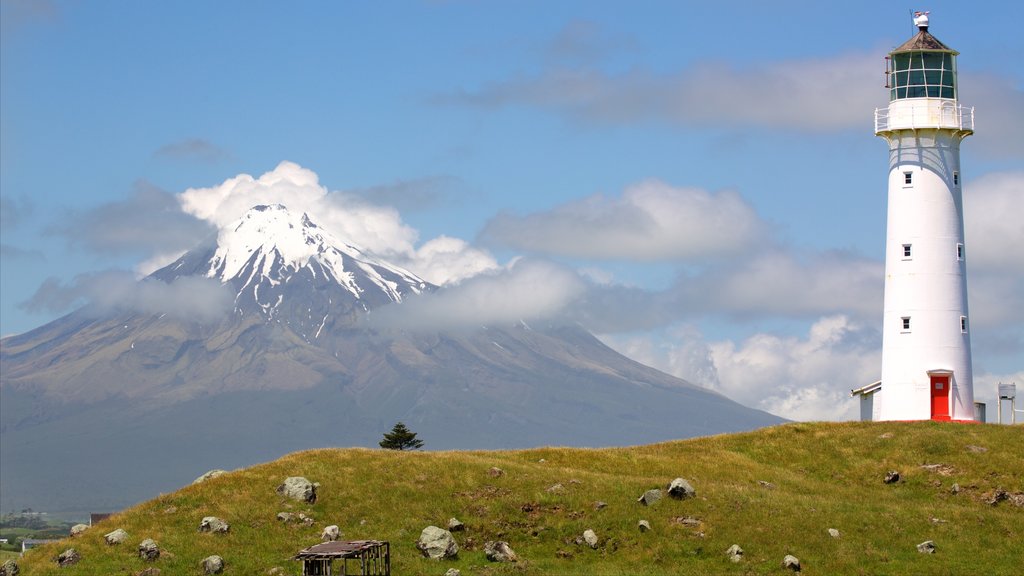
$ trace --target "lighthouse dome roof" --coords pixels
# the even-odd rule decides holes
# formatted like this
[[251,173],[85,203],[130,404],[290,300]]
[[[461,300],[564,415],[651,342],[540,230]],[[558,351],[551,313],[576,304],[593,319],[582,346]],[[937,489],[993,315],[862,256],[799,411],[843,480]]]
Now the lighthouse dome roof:
[[945,45],[929,32],[922,28],[916,35],[892,51],[891,54],[914,51],[942,51],[957,54],[959,53]]

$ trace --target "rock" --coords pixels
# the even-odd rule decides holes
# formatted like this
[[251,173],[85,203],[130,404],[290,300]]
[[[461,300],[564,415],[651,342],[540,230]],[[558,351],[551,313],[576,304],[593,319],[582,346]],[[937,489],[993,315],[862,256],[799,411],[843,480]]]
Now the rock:
[[936,517],[931,517],[929,521],[933,524],[943,524],[947,523],[947,521]]
[[283,568],[279,567],[272,567],[266,571],[266,576],[283,576],[287,573]]
[[277,520],[282,522],[287,523],[294,521],[296,514],[289,512],[279,512],[276,516]]
[[14,559],[9,559],[5,561],[0,566],[0,576],[16,576],[20,573],[20,569],[17,563]]
[[827,531],[830,536],[835,539],[837,539],[841,537],[840,531],[834,528],[829,528]]
[[501,541],[487,541],[484,546],[485,555],[488,560],[494,562],[517,562],[518,558],[507,542]]
[[71,527],[69,535],[72,537],[76,537],[80,535],[86,531],[90,526],[83,524],[77,524]]
[[638,529],[642,532],[646,532],[651,530],[651,526],[649,522],[644,519],[638,520]]
[[538,463],[542,463],[542,464],[547,462],[547,460],[543,458],[542,458],[538,460]]
[[741,561],[744,553],[743,549],[737,544],[734,544],[726,550],[726,554],[732,562],[737,563]]
[[313,483],[303,477],[288,477],[276,490],[277,494],[295,500],[312,504],[316,502],[318,483]]
[[985,447],[974,445],[967,445],[966,448],[969,452],[976,453],[984,453],[989,450]]
[[591,529],[587,529],[583,534],[583,540],[589,547],[593,549],[597,549],[599,541],[596,533]]
[[549,493],[560,493],[565,491],[564,487],[561,483],[556,483],[545,490]]
[[305,526],[312,526],[315,522],[314,517],[308,516],[303,513],[299,513],[297,516],[299,522]]
[[465,526],[463,522],[453,517],[448,520],[447,529],[451,532],[461,532],[465,530]]
[[985,502],[990,505],[995,506],[1001,502],[1009,499],[1009,494],[1004,490],[1000,488],[994,491],[991,497]]
[[158,545],[154,540],[147,538],[138,545],[138,553],[140,558],[147,561],[154,561],[160,557],[160,551]]
[[461,571],[457,569],[453,568],[450,568],[446,571],[444,576],[461,576]]
[[164,509],[163,513],[166,514],[173,514],[177,512],[177,507],[172,505]]
[[762,480],[758,480],[758,485],[764,488],[771,490],[771,489],[775,489],[776,485],[772,483],[767,481]]
[[918,544],[916,547],[919,553],[934,554],[936,547],[934,542],[930,540]]
[[703,522],[700,520],[691,516],[687,516],[685,517],[675,517],[671,519],[672,523],[681,525],[693,528],[698,528],[702,526]]
[[70,548],[56,556],[56,563],[62,568],[70,566],[75,564],[81,560],[81,556],[74,548]]
[[637,501],[646,506],[652,505],[663,497],[660,489],[652,489],[645,492]]
[[696,491],[689,482],[682,478],[675,478],[669,485],[667,490],[670,497],[677,499],[682,499],[691,498],[696,496]]
[[122,543],[128,536],[127,532],[120,528],[118,528],[104,536],[105,541],[109,545],[117,545]]
[[455,558],[458,552],[458,547],[452,534],[448,531],[435,526],[429,526],[424,528],[417,542],[416,546],[424,556],[435,560]]
[[899,471],[890,471],[885,474],[884,483],[887,484],[891,484],[898,483],[901,478]]
[[160,576],[161,572],[160,568],[153,567],[149,567],[135,574],[135,576]]
[[891,432],[887,432],[878,436],[879,439],[890,439],[894,437],[894,434]]
[[782,562],[782,566],[791,570],[795,572],[801,572],[801,567],[799,559],[792,555],[786,555]]
[[212,555],[205,558],[200,562],[205,574],[209,575],[222,573],[224,568],[224,563],[223,558],[217,555]]
[[203,474],[197,478],[192,482],[193,485],[198,484],[227,473],[227,471],[219,469],[213,469]]
[[958,483],[954,483],[951,488],[951,493],[955,495],[960,493],[959,492],[961,491],[961,487]]
[[207,516],[202,519],[198,529],[201,532],[209,532],[217,534],[228,533],[230,529],[229,523],[215,516]]
[[605,508],[609,505],[606,502],[602,501],[596,501],[594,504],[594,509],[596,510],[600,510]]
[[331,541],[335,541],[339,539],[340,535],[340,528],[336,525],[331,525],[324,528],[321,535],[321,540],[324,542]]
[[504,472],[501,468],[493,467],[488,470],[488,475],[495,478],[500,477],[504,475]]

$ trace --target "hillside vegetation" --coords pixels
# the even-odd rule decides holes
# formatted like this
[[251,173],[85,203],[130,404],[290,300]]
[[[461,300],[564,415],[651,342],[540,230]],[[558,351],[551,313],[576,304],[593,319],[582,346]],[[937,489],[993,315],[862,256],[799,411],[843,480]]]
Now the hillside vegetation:
[[[280,566],[285,574],[300,574],[300,564],[290,559],[298,550],[318,542],[323,527],[337,523],[346,539],[390,540],[394,575],[442,575],[451,567],[464,574],[781,574],[785,554],[798,556],[805,574],[1019,574],[1024,536],[1024,427],[921,422],[915,423],[798,423],[741,433],[627,448],[597,449],[546,448],[514,451],[406,452],[359,449],[324,449],[291,454],[279,460],[230,473],[156,498],[115,515],[76,537],[30,551],[20,562],[23,574],[135,574],[152,565],[166,574],[201,574],[200,559],[215,553],[225,558],[225,574],[260,575]],[[461,549],[455,561],[433,561],[423,558],[413,545],[426,525],[445,526],[452,516],[464,521],[467,531],[454,533]],[[274,490],[288,476],[303,476],[320,484],[316,504],[297,503],[278,496]],[[680,501],[666,497],[647,508],[636,501],[645,490],[665,487],[675,477],[688,479],[698,496]],[[487,540],[506,540],[521,558],[516,564],[488,563],[482,549]],[[146,537],[157,541],[163,553],[155,563],[143,563],[135,548]],[[218,516],[231,524],[229,534],[198,533],[204,516]],[[59,569],[53,558],[70,546],[83,556],[76,566]],[[314,517],[313,527],[274,519],[282,510]],[[102,535],[121,527],[130,534],[124,545],[106,546]],[[597,550],[575,541],[588,528],[600,538]],[[741,562],[732,563],[724,552],[735,543],[746,552]],[[935,541],[935,554],[920,554],[915,545],[927,540]],[[903,477],[892,485],[882,480],[893,469]],[[636,524],[645,518],[653,529],[641,533]]]

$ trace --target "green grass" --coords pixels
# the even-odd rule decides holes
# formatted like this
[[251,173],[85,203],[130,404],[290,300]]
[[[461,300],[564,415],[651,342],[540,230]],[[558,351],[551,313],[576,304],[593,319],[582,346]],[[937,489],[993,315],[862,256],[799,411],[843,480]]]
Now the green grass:
[[[803,574],[1020,574],[1019,542],[1024,541],[1024,509],[1006,500],[995,507],[985,502],[996,489],[1024,493],[1024,427],[921,422],[915,423],[797,423],[751,432],[628,448],[590,449],[549,448],[490,452],[401,452],[359,449],[316,450],[299,453],[166,494],[118,514],[89,529],[83,536],[33,550],[22,559],[23,574],[135,574],[147,566],[135,554],[135,546],[146,537],[156,539],[165,554],[154,564],[166,574],[200,574],[199,560],[213,553],[226,558],[226,574],[260,575],[276,565],[295,575],[301,567],[289,558],[301,548],[317,543],[323,526],[339,524],[345,539],[381,539],[391,541],[393,574],[441,574],[453,566],[465,575],[534,574],[780,574],[783,555],[792,554],[802,560]],[[422,558],[413,544],[426,525],[444,526],[452,515],[465,522],[468,531],[455,534],[461,548],[458,559],[439,563]],[[303,476],[321,484],[318,501],[311,506],[285,501],[274,492],[286,476]],[[698,498],[679,501],[666,498],[649,508],[635,502],[646,488],[663,487],[680,475],[696,487]],[[516,564],[491,564],[483,556],[485,540],[507,540],[522,560]],[[208,515],[220,516],[232,525],[227,536],[198,533],[199,520]],[[317,519],[314,527],[285,525],[274,520],[279,511],[303,512]],[[71,545],[84,557],[76,567],[59,570],[52,558]],[[102,536],[120,526],[130,534],[126,545],[106,547]],[[589,527],[601,538],[597,551],[573,542]],[[723,553],[734,542],[746,551],[742,563],[732,564]],[[914,546],[926,540],[936,541],[936,555],[919,554]],[[895,486],[882,483],[887,470],[900,470],[904,480]],[[687,515],[702,521],[696,528],[672,520]],[[636,523],[642,518],[652,523],[652,532],[639,533]],[[948,475],[920,467],[925,464],[946,464]],[[505,470],[500,478],[487,475],[491,466]],[[828,527],[842,531],[839,540],[828,536]],[[607,501],[607,508],[595,510],[595,501]],[[985,452],[970,451],[969,445],[985,447]],[[558,482],[565,490],[548,492]]]

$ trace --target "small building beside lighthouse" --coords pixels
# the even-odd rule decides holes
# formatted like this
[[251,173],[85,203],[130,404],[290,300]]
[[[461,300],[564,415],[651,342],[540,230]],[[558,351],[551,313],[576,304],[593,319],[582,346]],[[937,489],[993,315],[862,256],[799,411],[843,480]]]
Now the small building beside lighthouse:
[[875,134],[885,139],[889,147],[887,232],[885,266],[882,366],[880,388],[874,389],[873,420],[971,420],[975,419],[966,269],[969,250],[964,237],[960,143],[974,131],[973,109],[959,104],[956,59],[958,53],[930,34],[928,13],[916,13],[917,34],[888,54],[886,72],[889,106],[875,110]]

